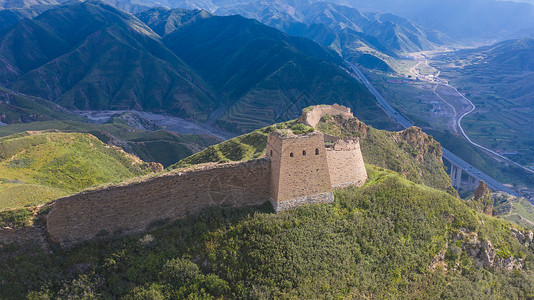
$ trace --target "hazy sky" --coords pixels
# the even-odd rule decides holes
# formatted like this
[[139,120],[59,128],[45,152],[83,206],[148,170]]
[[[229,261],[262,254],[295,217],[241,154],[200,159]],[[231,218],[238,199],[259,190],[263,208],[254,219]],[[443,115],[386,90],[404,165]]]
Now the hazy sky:
[[510,1],[517,2],[521,2],[528,3],[534,5],[534,0],[507,0]]

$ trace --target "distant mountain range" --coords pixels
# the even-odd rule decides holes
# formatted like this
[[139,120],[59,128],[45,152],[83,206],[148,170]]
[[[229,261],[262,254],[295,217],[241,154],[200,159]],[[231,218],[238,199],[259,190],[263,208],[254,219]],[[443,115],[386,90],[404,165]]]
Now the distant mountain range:
[[0,31],[9,27],[15,24],[21,20],[25,18],[32,18],[47,10],[59,5],[62,1],[50,0],[22,0],[12,1],[0,0]]
[[[258,2],[230,5],[217,9],[214,13],[223,15],[232,14],[240,14],[247,17],[256,19],[268,25],[279,29],[293,35],[305,36],[315,40],[321,40],[327,46],[338,47],[340,51],[347,48],[348,44],[358,41],[364,45],[385,52],[409,52],[433,49],[437,45],[441,45],[448,41],[447,37],[437,32],[426,29],[406,19],[391,14],[363,13],[356,8],[324,2],[302,2],[289,5],[295,1],[282,2],[276,1],[272,3],[258,1]],[[329,35],[330,42],[325,39],[323,35]],[[318,26],[322,27],[318,31]]]
[[517,35],[534,35],[534,6],[528,4],[508,1],[486,0],[423,0],[333,0],[333,1],[366,10],[388,12],[407,18],[424,26],[446,33],[456,39],[460,39],[464,42],[499,40],[509,39]]
[[[167,0],[159,1],[143,0],[139,1],[123,0],[110,0],[110,2],[124,9],[135,12],[157,6],[172,8],[204,9],[217,14],[236,13],[256,18],[267,24],[280,28],[291,24],[294,18],[308,25],[299,18],[312,16],[308,10],[302,12],[301,8],[329,3],[351,7],[367,13],[393,14],[408,19],[434,31],[438,31],[446,34],[455,41],[459,40],[463,43],[502,40],[512,38],[531,36],[534,34],[534,7],[530,4],[507,1],[487,0],[452,0],[448,1],[432,0],[326,0],[319,1],[301,0],[242,1],[236,0]],[[331,17],[335,17],[337,13],[332,13]],[[351,22],[342,22],[344,26]]]
[[369,92],[343,69],[343,62],[340,57],[308,39],[293,37],[255,21],[238,16],[218,17],[203,11],[168,10],[154,9],[137,15],[141,19],[100,2],[88,1],[67,4],[45,12],[33,19],[25,19],[0,33],[0,83],[12,91],[44,99],[74,110],[97,110],[130,109],[168,113],[191,120],[216,124],[229,131],[238,132],[248,131],[271,123],[297,117],[303,107],[320,103],[339,103],[351,106],[362,119],[388,122]]
[[[430,50],[443,45],[452,43],[452,39],[443,33],[425,28],[406,19],[391,14],[369,13],[364,13],[355,8],[328,2],[304,1],[273,1],[269,2],[261,1],[242,2],[234,1],[173,1],[166,3],[158,3],[169,7],[198,8],[204,9],[204,15],[210,11],[216,15],[232,15],[237,14],[254,19],[292,35],[309,38],[324,46],[332,49],[344,58],[352,62],[359,63],[369,68],[391,71],[386,62],[391,57],[407,52]],[[135,11],[127,1],[114,1],[115,5]],[[142,3],[148,7],[156,5],[152,3],[136,2],[137,4]],[[170,23],[166,25],[172,29],[174,25]],[[177,17],[175,12],[171,20]]]
[[119,109],[160,110],[192,118],[205,119],[208,111],[216,106],[216,101],[201,79],[161,43],[159,36],[143,23],[134,17],[109,6],[96,2],[88,2],[69,5],[47,11],[34,19],[25,19],[0,35],[0,82],[14,90],[31,95],[41,97],[73,109]]

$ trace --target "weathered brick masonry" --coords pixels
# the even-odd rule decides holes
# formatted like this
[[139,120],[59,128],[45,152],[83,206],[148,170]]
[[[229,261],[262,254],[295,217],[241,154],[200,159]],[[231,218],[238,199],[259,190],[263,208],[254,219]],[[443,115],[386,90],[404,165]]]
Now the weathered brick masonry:
[[364,163],[362,153],[361,153],[359,141],[349,140],[350,141],[339,140],[334,143],[331,148],[328,148],[326,152],[331,181],[334,188],[339,188],[353,185],[360,186],[364,184],[367,178],[367,174]]
[[277,130],[269,135],[267,147],[267,154],[271,159],[272,172],[271,179],[271,201],[276,212],[303,204],[320,203],[328,203],[333,201],[332,187],[324,143],[324,137],[322,133],[316,132],[304,135],[295,135]]
[[142,232],[153,222],[164,219],[175,220],[210,206],[235,206],[258,205],[268,201],[270,197],[269,189],[271,172],[269,159],[260,159],[247,162],[209,166],[202,170],[198,170],[182,173],[175,173],[149,179],[138,183],[85,192],[57,200],[48,216],[47,223],[48,232],[52,240],[66,244],[70,244],[93,238],[104,231],[110,234],[119,233],[124,234]]

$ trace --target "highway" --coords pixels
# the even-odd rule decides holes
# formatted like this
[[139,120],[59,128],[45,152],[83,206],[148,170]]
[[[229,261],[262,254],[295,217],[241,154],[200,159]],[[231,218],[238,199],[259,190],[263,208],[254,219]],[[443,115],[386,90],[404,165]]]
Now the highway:
[[[443,147],[443,157],[455,165],[460,167],[462,170],[478,180],[484,180],[493,191],[502,191],[514,196],[519,197],[520,195],[513,190],[505,186],[490,176],[484,173]],[[404,128],[408,128],[415,125],[411,121],[397,112],[375,88],[357,66],[349,62],[345,62],[350,66],[353,71],[353,76],[361,81],[376,98],[379,104],[384,111],[395,120]]]

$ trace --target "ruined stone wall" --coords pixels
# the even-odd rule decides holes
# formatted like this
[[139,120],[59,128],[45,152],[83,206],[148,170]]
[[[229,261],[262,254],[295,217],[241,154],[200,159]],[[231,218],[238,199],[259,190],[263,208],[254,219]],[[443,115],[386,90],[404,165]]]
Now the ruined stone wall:
[[308,108],[304,110],[301,117],[299,121],[307,125],[315,128],[323,116],[328,115],[334,116],[335,115],[340,115],[346,119],[355,118],[351,112],[350,108],[336,104],[332,105],[320,105]]
[[320,203],[327,203],[333,201],[332,187],[327,161],[323,134],[318,132],[298,136],[291,134],[285,135],[279,131],[275,131],[269,135],[267,150],[267,155],[271,157],[272,166],[271,189],[271,200],[276,211],[279,211],[303,204]]
[[327,149],[327,157],[330,176],[333,188],[338,188],[353,185],[360,186],[364,184],[367,179],[367,175],[360,147],[359,141],[346,141],[340,140],[335,142],[332,149]]
[[52,240],[66,244],[70,244],[93,238],[104,231],[110,234],[124,234],[141,232],[146,230],[147,226],[155,221],[167,219],[172,221],[211,206],[239,206],[258,205],[270,200],[270,188],[271,173],[270,162],[268,158],[246,162],[206,166],[201,169],[189,172],[169,174],[149,179],[145,181],[122,186],[116,186],[100,190],[89,191],[57,200],[48,216],[47,223],[47,230]]

